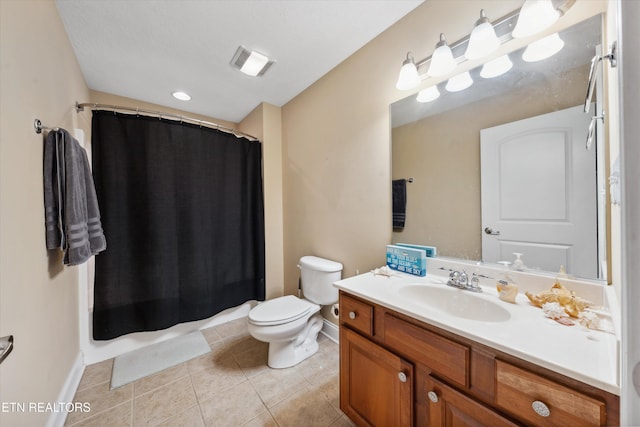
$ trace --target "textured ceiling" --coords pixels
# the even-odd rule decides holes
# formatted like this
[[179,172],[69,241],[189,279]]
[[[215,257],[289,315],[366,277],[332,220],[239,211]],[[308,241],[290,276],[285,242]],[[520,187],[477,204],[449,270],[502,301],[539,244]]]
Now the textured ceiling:
[[[91,89],[142,100],[238,123],[261,102],[282,106],[372,39],[420,4],[422,0],[133,0],[56,0],[56,4],[88,85]],[[239,44],[263,53],[277,61],[263,77],[249,77],[233,69],[229,64]],[[193,97],[189,102],[176,101],[170,94],[177,90],[185,91]]]

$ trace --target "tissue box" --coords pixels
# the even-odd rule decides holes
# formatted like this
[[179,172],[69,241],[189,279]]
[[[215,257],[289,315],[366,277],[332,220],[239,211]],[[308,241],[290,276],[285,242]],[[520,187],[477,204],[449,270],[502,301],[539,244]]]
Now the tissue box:
[[418,249],[399,245],[387,245],[386,250],[386,262],[388,267],[394,270],[407,273],[418,276],[426,276],[426,251],[422,249]]
[[435,258],[437,255],[437,251],[436,247],[432,246],[426,246],[410,244],[400,243],[398,243],[394,246],[399,246],[416,249],[420,249],[425,251],[426,252],[426,256],[430,258]]

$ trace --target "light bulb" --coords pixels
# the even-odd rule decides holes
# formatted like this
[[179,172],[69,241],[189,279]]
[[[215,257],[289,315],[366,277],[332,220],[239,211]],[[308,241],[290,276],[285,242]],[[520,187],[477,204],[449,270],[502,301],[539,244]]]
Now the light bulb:
[[564,46],[564,41],[560,38],[558,32],[536,41],[527,46],[522,56],[522,59],[527,62],[536,62],[550,57],[560,51]]
[[476,22],[469,39],[467,48],[465,53],[465,57],[470,60],[482,58],[488,55],[498,49],[500,45],[500,42],[493,27],[486,16],[483,9],[480,12],[480,19]]
[[396,86],[397,90],[408,90],[414,88],[420,84],[420,80],[417,69],[412,56],[409,52],[401,68]]
[[530,36],[540,32],[549,27],[558,19],[560,15],[559,11],[554,8],[551,0],[526,0],[520,11],[516,25],[512,33],[512,37],[517,38],[522,38]]
[[440,36],[440,40],[436,45],[434,53],[432,54],[430,66],[427,75],[435,77],[445,75],[454,70],[457,65],[450,48],[447,44],[444,36],[441,32]]
[[469,87],[474,83],[468,71],[452,77],[448,80],[446,86],[446,90],[450,92],[456,92],[461,91]]
[[427,88],[420,91],[417,96],[416,100],[419,102],[424,103],[432,101],[436,99],[440,96],[440,92],[438,91],[437,86],[432,86]]
[[484,78],[492,78],[497,77],[505,73],[511,69],[513,65],[508,55],[504,55],[495,59],[484,64],[479,75]]
[[180,91],[176,91],[172,93],[172,95],[173,97],[179,100],[185,101],[189,101],[191,98],[191,96],[184,92]]

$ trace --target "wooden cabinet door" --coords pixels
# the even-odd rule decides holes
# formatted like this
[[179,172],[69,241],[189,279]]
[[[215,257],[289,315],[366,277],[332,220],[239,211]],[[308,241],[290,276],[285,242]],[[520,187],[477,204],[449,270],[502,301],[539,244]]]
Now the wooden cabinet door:
[[515,427],[519,425],[512,422],[490,408],[470,398],[430,376],[428,376],[424,384],[426,388],[424,392],[419,394],[428,396],[428,427]]
[[340,405],[343,412],[359,426],[398,427],[411,426],[413,418],[413,391],[414,373],[412,365],[353,331],[345,327],[341,328],[340,347]]

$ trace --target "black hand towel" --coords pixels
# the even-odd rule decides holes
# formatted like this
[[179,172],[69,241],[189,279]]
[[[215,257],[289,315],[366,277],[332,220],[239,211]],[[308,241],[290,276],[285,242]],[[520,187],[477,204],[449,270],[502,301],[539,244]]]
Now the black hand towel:
[[406,214],[406,179],[392,180],[392,203],[393,225],[393,229],[403,229],[405,224]]

